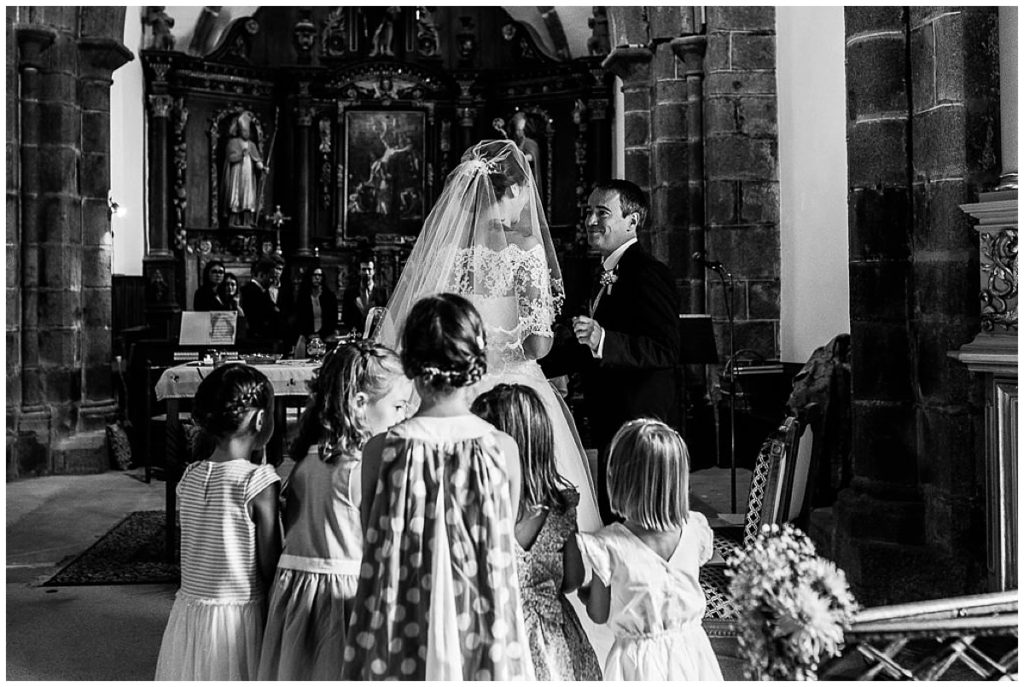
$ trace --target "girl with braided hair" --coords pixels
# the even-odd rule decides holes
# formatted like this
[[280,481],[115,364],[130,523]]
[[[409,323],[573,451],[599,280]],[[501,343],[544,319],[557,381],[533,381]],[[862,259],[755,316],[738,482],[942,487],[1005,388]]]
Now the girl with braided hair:
[[511,437],[469,412],[475,385],[487,371],[487,351],[483,322],[471,303],[459,295],[444,293],[424,298],[414,305],[404,323],[401,358],[406,375],[411,378],[421,401],[416,415],[369,441],[363,451],[363,502],[364,552],[352,619],[344,650],[342,679],[469,680],[533,679],[517,579],[513,530],[521,483],[518,450]]
[[264,624],[266,597],[280,552],[280,530],[278,512],[279,478],[271,465],[249,462],[253,452],[264,447],[274,430],[274,390],[265,375],[251,366],[231,364],[216,368],[201,383],[194,398],[193,419],[217,446],[208,458],[187,466],[177,487],[181,533],[181,583],[163,637],[156,670],[156,680],[254,680],[259,662]]
[[364,546],[359,507],[362,498],[361,451],[367,440],[405,418],[406,402],[413,389],[397,355],[388,348],[365,341],[339,346],[327,357],[310,386],[311,397],[300,421],[299,433],[289,452],[296,463],[286,483],[284,516],[285,544],[272,590],[258,678],[262,680],[337,680],[341,677],[342,653]]

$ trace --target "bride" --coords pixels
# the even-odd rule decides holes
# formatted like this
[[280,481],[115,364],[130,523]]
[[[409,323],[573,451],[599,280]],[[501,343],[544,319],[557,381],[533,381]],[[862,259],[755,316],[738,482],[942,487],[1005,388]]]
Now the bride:
[[424,296],[446,291],[462,294],[477,306],[487,329],[488,373],[476,387],[479,394],[500,383],[520,383],[537,390],[553,423],[557,469],[581,494],[577,511],[579,530],[590,533],[601,527],[593,483],[585,452],[566,404],[544,376],[537,360],[547,354],[553,343],[552,322],[564,301],[564,286],[548,228],[528,161],[512,140],[482,141],[468,150],[448,178],[445,187],[426,221],[395,289],[380,330],[381,342],[397,349],[401,328],[413,304]]

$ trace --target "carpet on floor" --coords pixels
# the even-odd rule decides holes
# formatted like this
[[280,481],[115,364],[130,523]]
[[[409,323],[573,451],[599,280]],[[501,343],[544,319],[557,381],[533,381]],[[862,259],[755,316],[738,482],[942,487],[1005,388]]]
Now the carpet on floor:
[[176,549],[173,563],[165,560],[165,511],[136,511],[131,513],[82,553],[66,564],[41,586],[66,586],[166,583],[179,583],[179,553]]

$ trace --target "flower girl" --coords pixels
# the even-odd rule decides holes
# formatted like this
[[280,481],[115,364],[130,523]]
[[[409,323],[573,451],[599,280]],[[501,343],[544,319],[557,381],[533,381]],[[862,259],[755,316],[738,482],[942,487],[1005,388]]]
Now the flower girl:
[[177,487],[181,525],[181,582],[162,641],[156,671],[156,680],[250,680],[256,677],[264,624],[265,590],[269,588],[280,551],[280,531],[278,513],[278,476],[271,465],[250,463],[251,452],[264,446],[273,432],[273,388],[263,373],[247,365],[231,364],[215,368],[201,383],[194,398],[193,419],[217,444],[209,458],[188,465]]
[[706,601],[698,580],[700,566],[712,557],[712,532],[702,514],[688,510],[689,455],[684,442],[676,432],[659,420],[641,419],[624,423],[611,442],[608,471],[608,494],[612,510],[624,518],[624,522],[612,524],[593,534],[577,534],[582,557],[593,575],[588,594],[580,590],[592,621],[611,624],[616,638],[605,664],[604,680],[722,680],[721,672],[702,623]]
[[424,298],[414,305],[404,325],[401,356],[406,375],[412,378],[421,401],[417,414],[368,442],[363,452],[363,518],[365,546],[352,619],[344,650],[343,679],[478,680],[533,678],[532,665],[526,653],[525,632],[515,568],[513,503],[518,503],[520,479],[517,447],[510,437],[469,412],[475,384],[487,370],[482,318],[468,300],[451,293]]
[[540,396],[529,386],[517,384],[500,384],[475,399],[472,408],[473,412],[513,438],[518,445],[523,481],[515,530],[518,558],[518,571],[526,627],[536,680],[594,681],[602,679],[598,660],[576,613],[565,595],[578,589],[585,573],[576,543],[578,491],[556,471],[553,430]]
[[340,346],[328,356],[311,386],[312,398],[301,419],[299,434],[290,452],[296,463],[285,488],[285,543],[271,595],[258,676],[259,680],[337,680],[341,678],[342,652],[357,584],[363,546],[359,507],[361,499],[361,450],[369,438],[403,419],[412,387],[396,354],[383,346],[363,341]]

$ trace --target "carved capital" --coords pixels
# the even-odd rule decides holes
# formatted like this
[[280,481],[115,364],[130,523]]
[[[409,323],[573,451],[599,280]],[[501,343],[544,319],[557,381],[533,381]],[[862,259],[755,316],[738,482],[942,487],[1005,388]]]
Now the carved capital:
[[608,108],[610,107],[610,103],[608,99],[604,98],[592,99],[589,101],[590,117],[591,120],[603,120],[607,119]]
[[703,75],[703,61],[706,50],[707,41],[705,35],[695,35],[671,39],[669,44],[675,56],[685,64],[685,76]]
[[31,24],[16,27],[17,42],[19,50],[19,66],[23,69],[40,69],[41,54],[53,43],[57,35],[56,30],[46,26]]
[[649,78],[650,72],[650,63],[653,57],[653,53],[648,47],[628,45],[624,46],[617,46],[601,63],[602,67],[618,76],[625,82]]
[[147,97],[152,118],[168,118],[171,110],[174,104],[173,98],[169,95],[151,95]]
[[133,53],[119,41],[108,38],[85,37],[78,40],[79,50],[84,59],[83,63],[91,68],[91,76],[109,79],[113,71],[134,59]]

